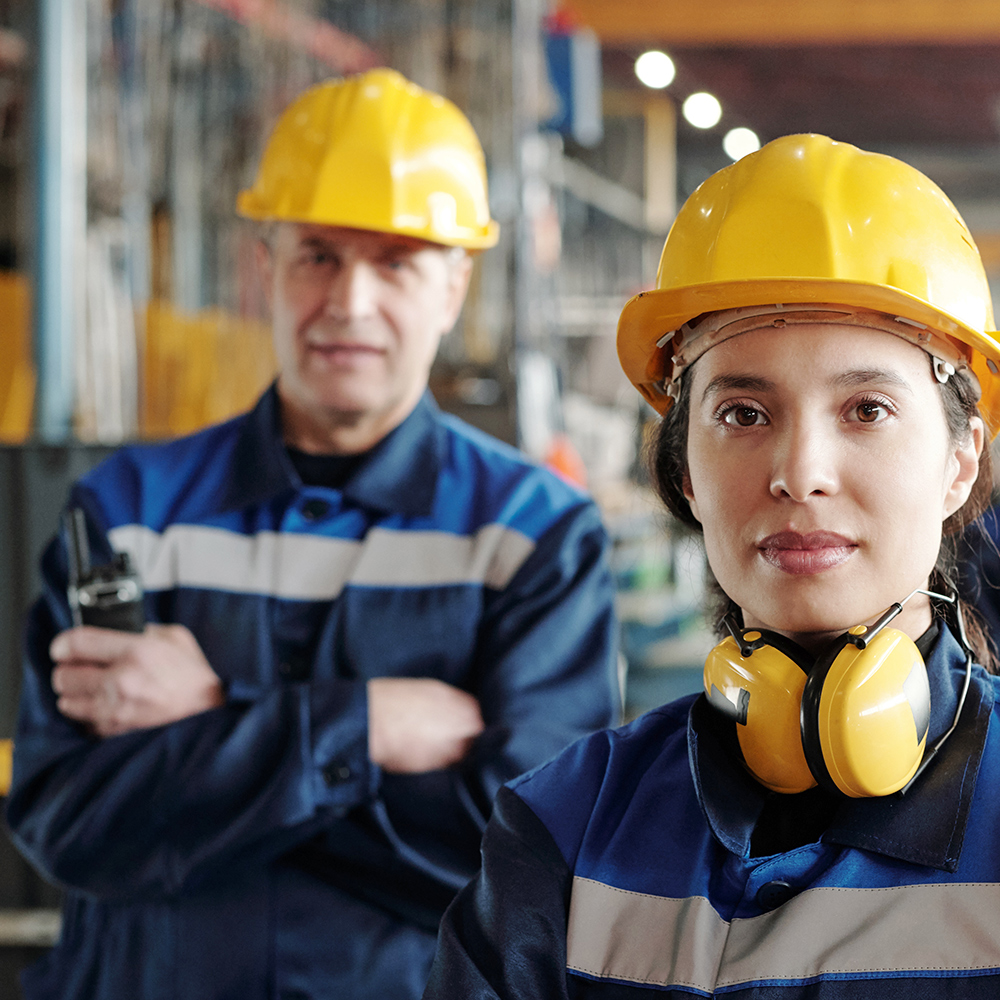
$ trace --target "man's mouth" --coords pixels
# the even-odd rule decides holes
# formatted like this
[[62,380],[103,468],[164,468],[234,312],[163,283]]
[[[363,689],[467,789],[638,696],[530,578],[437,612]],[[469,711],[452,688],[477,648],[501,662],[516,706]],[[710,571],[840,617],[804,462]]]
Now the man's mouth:
[[306,347],[309,352],[334,363],[341,362],[347,363],[371,357],[378,357],[384,354],[384,350],[374,345],[353,341],[314,341],[306,343]]

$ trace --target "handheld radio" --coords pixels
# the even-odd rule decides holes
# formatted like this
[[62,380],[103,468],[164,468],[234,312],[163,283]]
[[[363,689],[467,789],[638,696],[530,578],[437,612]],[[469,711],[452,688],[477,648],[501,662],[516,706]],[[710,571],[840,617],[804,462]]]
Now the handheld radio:
[[72,508],[64,514],[68,560],[68,598],[74,625],[88,625],[137,633],[144,631],[145,619],[141,581],[127,552],[115,553],[111,563],[92,567],[84,513],[80,508]]

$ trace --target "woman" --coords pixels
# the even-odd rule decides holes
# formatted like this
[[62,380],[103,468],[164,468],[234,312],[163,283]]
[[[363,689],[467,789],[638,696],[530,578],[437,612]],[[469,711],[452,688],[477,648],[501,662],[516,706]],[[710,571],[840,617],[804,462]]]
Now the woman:
[[1000,995],[1000,731],[994,724],[994,681],[981,664],[992,662],[981,636],[966,629],[953,597],[944,532],[954,532],[980,512],[991,488],[986,441],[1000,425],[999,355],[985,274],[967,228],[939,189],[906,164],[818,136],[788,136],[708,179],[682,209],[666,241],[656,289],[628,302],[619,325],[619,353],[627,375],[664,416],[653,465],[661,493],[674,514],[703,531],[710,566],[726,599],[722,641],[706,663],[706,694],[667,705],[614,732],[595,734],[502,790],[484,839],[482,872],[446,914],[427,997],[535,998],[729,995],[738,998],[981,997]]

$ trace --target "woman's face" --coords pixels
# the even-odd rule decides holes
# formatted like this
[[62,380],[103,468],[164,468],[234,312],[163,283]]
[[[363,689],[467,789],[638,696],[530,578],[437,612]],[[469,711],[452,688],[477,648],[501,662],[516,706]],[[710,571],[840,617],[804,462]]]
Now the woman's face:
[[[808,646],[874,617],[918,587],[926,587],[939,550],[943,521],[966,501],[976,477],[984,432],[977,419],[967,441],[950,443],[939,390],[925,352],[890,333],[835,324],[757,330],[731,339],[707,351],[690,370],[691,408],[685,493],[703,529],[709,562],[723,590],[743,609],[745,625],[782,631]],[[930,624],[929,601],[917,595],[893,624],[915,638]]]

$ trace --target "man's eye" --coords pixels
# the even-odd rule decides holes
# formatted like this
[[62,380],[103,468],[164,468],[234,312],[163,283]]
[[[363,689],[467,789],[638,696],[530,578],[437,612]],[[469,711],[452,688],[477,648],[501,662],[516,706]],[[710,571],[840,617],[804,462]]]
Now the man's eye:
[[301,252],[297,258],[299,263],[304,266],[313,267],[329,267],[335,265],[336,261],[336,256],[328,251],[317,249],[306,249]]

